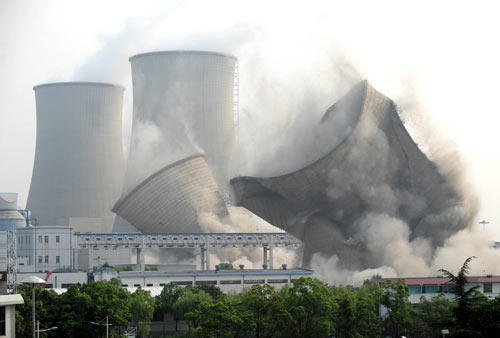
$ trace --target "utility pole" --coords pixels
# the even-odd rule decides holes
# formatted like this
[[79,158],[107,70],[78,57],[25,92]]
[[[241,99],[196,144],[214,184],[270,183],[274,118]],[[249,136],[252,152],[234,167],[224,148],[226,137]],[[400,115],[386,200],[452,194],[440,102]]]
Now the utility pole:
[[483,231],[485,231],[485,228],[486,224],[490,224],[490,222],[488,221],[483,220],[477,223],[484,225],[483,226]]

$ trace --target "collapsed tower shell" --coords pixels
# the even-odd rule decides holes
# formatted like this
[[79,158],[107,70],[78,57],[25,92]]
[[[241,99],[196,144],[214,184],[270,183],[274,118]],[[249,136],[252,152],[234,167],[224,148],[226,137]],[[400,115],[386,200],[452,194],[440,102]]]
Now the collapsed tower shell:
[[[362,234],[363,220],[371,213],[385,214],[403,220],[410,226],[411,238],[421,237],[429,239],[434,246],[443,244],[444,239],[467,225],[471,217],[461,205],[461,199],[458,193],[440,173],[435,165],[420,150],[408,133],[400,119],[393,101],[376,90],[366,82],[361,82],[327,111],[319,122],[317,129],[323,133],[319,138],[334,140],[328,149],[317,149],[317,160],[301,169],[277,177],[235,177],[231,182],[235,190],[236,204],[244,207],[271,223],[287,231],[305,242],[304,251],[304,264],[308,264],[314,254],[337,255],[345,267],[358,269],[381,266],[380,257],[369,255]],[[343,129],[348,132],[339,140],[337,135],[331,135],[338,120],[342,121],[348,115],[354,117],[352,126],[346,125]]]
[[216,216],[220,219],[229,216],[223,200],[219,192],[210,170],[202,155],[194,155],[171,164],[153,174],[116,203],[112,210],[145,233],[165,233],[169,232],[180,233],[194,233],[205,232],[200,225],[200,218],[205,213]]
[[133,90],[133,119],[130,149],[124,186],[124,195],[152,174],[164,167],[177,161],[196,154],[203,153],[208,164],[222,193],[227,197],[229,190],[229,171],[228,166],[234,143],[234,118],[233,104],[236,57],[212,52],[188,51],[164,51],[135,55],[130,58],[132,68]]
[[43,84],[34,87],[36,99],[37,125],[36,151],[32,179],[27,203],[27,207],[38,220],[40,225],[52,225],[75,226],[75,231],[86,232],[94,232],[111,231],[115,216],[110,210],[121,192],[123,180],[122,123],[123,87],[112,84],[81,82]]

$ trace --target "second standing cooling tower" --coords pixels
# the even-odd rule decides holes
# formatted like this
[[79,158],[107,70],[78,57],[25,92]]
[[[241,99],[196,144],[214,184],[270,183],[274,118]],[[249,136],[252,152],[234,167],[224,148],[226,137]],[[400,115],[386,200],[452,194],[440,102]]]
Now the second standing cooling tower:
[[221,192],[227,197],[229,189],[229,162],[234,143],[234,117],[233,105],[236,58],[219,53],[191,51],[166,51],[135,55],[130,58],[133,81],[133,121],[131,142],[123,193],[125,194],[155,172],[174,162],[202,152],[213,174]]
[[56,225],[75,226],[75,231],[86,232],[111,231],[115,215],[111,212],[111,208],[121,192],[123,177],[122,131],[122,117],[123,87],[100,83],[70,82],[45,84],[34,87],[36,98],[37,122],[37,134],[35,160],[27,207],[38,220],[40,225]]

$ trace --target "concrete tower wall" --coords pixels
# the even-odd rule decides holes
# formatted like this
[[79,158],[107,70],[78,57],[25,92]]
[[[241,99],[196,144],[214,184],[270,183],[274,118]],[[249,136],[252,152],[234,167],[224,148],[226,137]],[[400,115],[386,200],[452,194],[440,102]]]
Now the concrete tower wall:
[[111,208],[121,192],[123,177],[122,131],[122,117],[123,87],[100,83],[72,82],[45,84],[34,87],[36,99],[37,121],[37,130],[36,149],[33,173],[27,205],[41,225],[53,225],[74,226],[76,231],[110,231],[115,220]]
[[362,269],[378,267],[385,264],[378,255],[374,255],[360,228],[366,215],[370,213],[388,215],[408,223],[411,238],[426,238],[433,247],[441,246],[448,237],[467,226],[471,217],[459,193],[420,150],[406,130],[391,99],[382,94],[365,82],[361,82],[328,110],[318,124],[321,132],[328,131],[336,122],[339,110],[344,110],[355,117],[355,123],[349,134],[340,142],[334,137],[334,147],[326,152],[322,150],[317,153],[318,159],[303,168],[280,176],[270,177],[237,177],[231,180],[235,191],[236,204],[244,207],[271,223],[287,231],[304,241],[304,264],[309,264],[314,254],[319,253],[326,256],[337,255],[340,264],[349,269]]
[[200,224],[199,218],[204,213],[217,216],[220,220],[229,215],[209,168],[202,155],[195,155],[181,160],[163,168],[152,175],[117,202],[113,210],[117,214],[136,226],[139,230],[145,233],[165,233],[169,232],[180,233],[194,233],[207,231]]
[[226,194],[229,190],[228,177],[228,162],[234,143],[233,90],[236,59],[231,56],[208,52],[184,51],[168,51],[135,55],[130,58],[133,82],[134,113],[131,144],[124,189],[125,194],[155,172],[176,161],[203,152],[222,194]]

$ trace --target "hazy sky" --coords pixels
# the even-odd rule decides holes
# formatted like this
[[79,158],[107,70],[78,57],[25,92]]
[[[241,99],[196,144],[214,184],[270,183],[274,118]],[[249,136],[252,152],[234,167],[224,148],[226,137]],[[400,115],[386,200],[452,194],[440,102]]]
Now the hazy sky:
[[[375,87],[395,100],[413,128],[419,144],[428,149],[458,152],[466,169],[466,179],[481,203],[479,218],[489,220],[491,233],[500,241],[500,149],[498,145],[500,106],[497,102],[500,76],[499,7],[496,1],[299,1],[254,1],[40,1],[0,0],[0,192],[19,192],[22,207],[27,199],[34,157],[36,130],[35,102],[32,87],[37,84],[58,81],[98,81],[118,83],[126,86],[125,131],[127,136],[131,112],[131,86],[129,56],[141,52],[165,49],[205,49],[230,53],[239,57],[242,80],[241,112],[253,112],[252,119],[283,121],[287,119],[287,109],[313,89],[320,94],[319,107],[324,109],[339,97],[331,81],[339,62],[350,64],[363,78],[367,78]],[[270,111],[269,98],[264,102],[255,88],[263,84],[286,94],[287,102],[277,102]],[[239,129],[245,129],[245,115]]]

